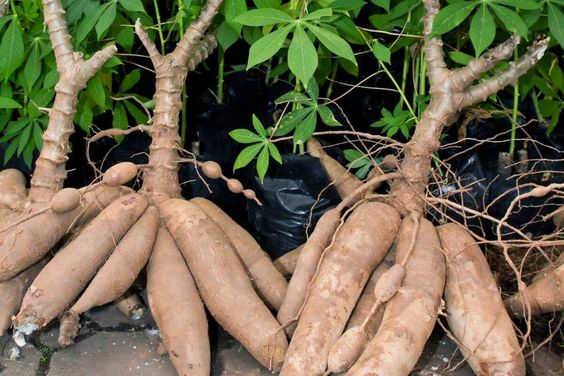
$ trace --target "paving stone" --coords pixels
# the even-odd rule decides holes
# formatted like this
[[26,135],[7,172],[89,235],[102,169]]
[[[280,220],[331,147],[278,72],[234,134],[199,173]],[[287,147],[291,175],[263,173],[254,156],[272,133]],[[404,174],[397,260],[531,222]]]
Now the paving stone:
[[218,343],[218,349],[213,355],[213,359],[212,376],[271,376],[274,375],[259,363],[248,353],[244,347],[228,334],[220,329]]
[[41,353],[35,349],[32,345],[28,344],[18,350],[20,350],[20,357],[16,360],[10,360],[10,351],[14,348],[16,348],[15,344],[9,336],[5,335],[5,336],[0,337],[0,376],[35,376],[39,367],[41,359]]
[[60,350],[52,355],[48,376],[96,376],[111,375],[160,376],[177,376],[175,371],[168,357],[157,355],[158,341],[154,338],[150,338],[142,332],[100,332],[80,341],[72,347]]
[[472,376],[475,374],[465,362],[460,364],[463,358],[456,345],[450,338],[439,329],[436,329],[431,336],[414,370],[410,375],[441,375]]
[[112,304],[109,304],[102,307],[98,307],[91,310],[84,314],[83,316],[90,319],[103,328],[114,327],[120,327],[133,326],[142,328],[151,327],[156,327],[156,323],[152,317],[148,308],[144,315],[138,320],[133,320],[123,314]]

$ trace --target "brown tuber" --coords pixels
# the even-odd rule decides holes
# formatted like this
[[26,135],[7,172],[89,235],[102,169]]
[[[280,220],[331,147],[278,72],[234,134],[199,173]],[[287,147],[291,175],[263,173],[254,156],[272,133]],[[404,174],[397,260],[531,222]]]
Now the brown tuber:
[[207,161],[203,163],[202,163],[201,167],[203,172],[205,176],[211,179],[218,179],[222,177],[222,172],[221,167],[217,162],[211,161]]
[[362,326],[357,326],[349,329],[335,342],[328,357],[328,366],[327,373],[339,373],[347,370],[357,361],[369,340],[368,335]]
[[121,162],[109,168],[104,174],[102,180],[103,183],[110,186],[116,186],[123,185],[134,179],[138,173],[138,168],[134,163],[130,162]]
[[243,188],[244,189],[242,184],[239,180],[235,179],[228,179],[227,182],[227,186],[229,190],[233,193],[237,194],[243,192]]
[[53,211],[58,213],[62,213],[67,212],[76,208],[80,203],[81,196],[81,192],[77,189],[73,188],[64,188],[55,194],[51,200],[50,206]]

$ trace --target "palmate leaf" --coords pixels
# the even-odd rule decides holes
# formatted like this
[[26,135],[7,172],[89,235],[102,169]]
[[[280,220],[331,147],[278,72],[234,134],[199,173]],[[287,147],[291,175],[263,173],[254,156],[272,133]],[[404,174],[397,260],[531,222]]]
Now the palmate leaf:
[[317,123],[317,111],[311,111],[300,124],[298,124],[294,133],[293,140],[295,144],[299,144],[304,143],[312,136],[315,130]]
[[482,4],[472,19],[470,26],[469,35],[477,57],[478,56],[491,45],[495,37],[496,31],[494,18],[486,5]]

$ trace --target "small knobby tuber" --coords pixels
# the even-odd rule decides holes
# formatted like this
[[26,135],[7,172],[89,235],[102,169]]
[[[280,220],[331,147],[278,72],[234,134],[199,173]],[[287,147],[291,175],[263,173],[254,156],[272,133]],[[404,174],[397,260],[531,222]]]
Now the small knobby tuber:
[[81,196],[81,192],[77,189],[73,188],[64,188],[55,194],[51,200],[50,207],[54,212],[58,213],[62,213],[67,212],[76,208],[80,203]]
[[130,162],[121,162],[111,167],[107,170],[104,173],[102,180],[103,183],[109,186],[118,186],[125,185],[136,177],[138,173],[138,168],[134,163]]

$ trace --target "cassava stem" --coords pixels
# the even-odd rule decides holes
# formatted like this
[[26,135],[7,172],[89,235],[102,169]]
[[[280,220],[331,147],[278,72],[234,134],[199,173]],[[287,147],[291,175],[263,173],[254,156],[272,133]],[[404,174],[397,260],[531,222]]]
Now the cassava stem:
[[69,137],[74,131],[73,121],[76,111],[79,93],[86,85],[89,79],[114,55],[117,50],[113,44],[99,51],[87,60],[83,59],[82,54],[74,51],[72,45],[60,0],[43,0],[45,24],[47,25],[55,57],[59,80],[55,87],[56,93],[53,106],[49,111],[49,119],[48,126],[43,135],[43,146],[40,154],[36,162],[36,167],[33,174],[29,196],[32,202],[44,202],[49,201],[53,194],[62,188],[66,175],[65,165],[69,151]]

